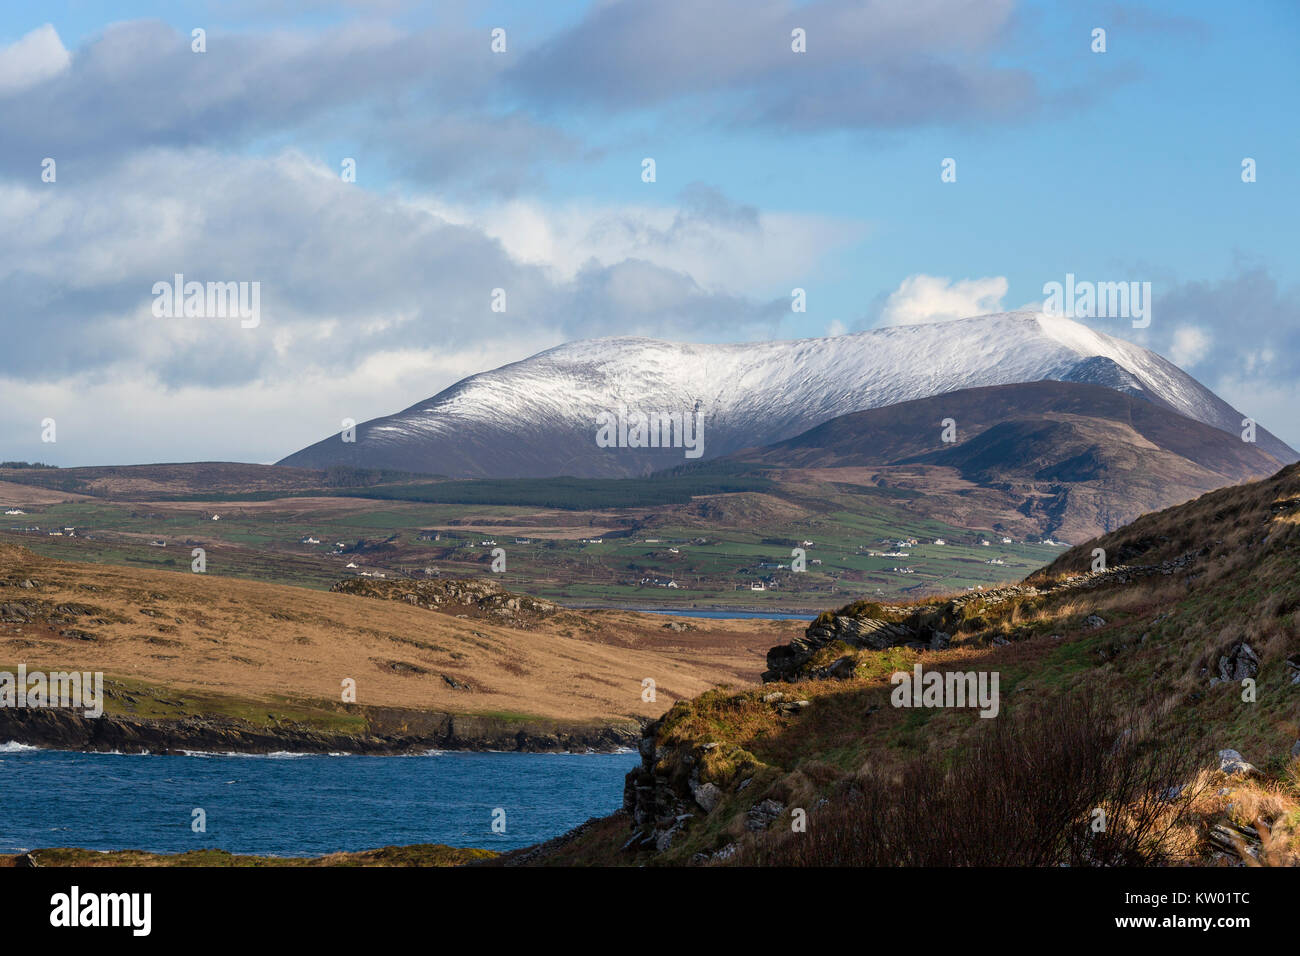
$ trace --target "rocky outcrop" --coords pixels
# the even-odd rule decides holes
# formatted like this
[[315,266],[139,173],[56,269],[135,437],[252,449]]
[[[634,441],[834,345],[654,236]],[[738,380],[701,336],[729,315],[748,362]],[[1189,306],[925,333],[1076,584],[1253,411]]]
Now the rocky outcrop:
[[623,809],[630,817],[635,832],[624,848],[631,849],[653,846],[657,837],[656,827],[671,828],[686,806],[685,797],[675,789],[667,776],[657,772],[657,764],[665,754],[656,747],[656,739],[663,720],[656,720],[646,726],[638,743],[641,760],[640,767],[629,772],[625,779]]
[[1217,656],[1217,676],[1211,678],[1209,686],[1213,687],[1225,682],[1239,682],[1248,678],[1254,678],[1258,675],[1261,663],[1259,657],[1249,644],[1243,641],[1237,641],[1227,647]]
[[451,614],[485,618],[501,623],[521,627],[533,624],[560,610],[554,603],[511,592],[488,579],[438,579],[422,581],[400,580],[376,580],[372,578],[351,578],[331,586],[333,592],[403,602],[429,610]]
[[633,833],[622,847],[627,852],[650,850],[664,852],[671,848],[693,820],[707,816],[715,810],[725,798],[727,792],[715,782],[701,780],[701,767],[705,754],[719,746],[710,742],[682,747],[660,746],[658,742],[663,723],[662,718],[644,727],[639,745],[642,765],[628,774],[625,781],[623,811],[629,816]]
[[763,675],[763,682],[853,677],[851,658],[842,657],[821,668],[807,668],[821,650],[836,643],[858,650],[879,651],[898,646],[935,650],[947,647],[963,617],[966,607],[973,602],[994,603],[1013,598],[1039,594],[1037,587],[1021,584],[963,595],[941,604],[885,607],[871,602],[850,605],[838,611],[821,615],[811,624],[802,637],[770,649],[766,658],[768,669]]
[[1231,777],[1237,776],[1250,777],[1259,776],[1259,770],[1244,758],[1241,753],[1233,749],[1223,749],[1218,752],[1219,766],[1219,772]]
[[[1121,584],[1154,575],[1170,575],[1188,567],[1197,554],[1189,553],[1154,566],[1122,566],[1074,575],[1057,581],[1029,579],[1025,582],[993,589],[972,591],[943,602],[920,605],[884,605],[862,602],[820,615],[801,636],[788,644],[772,647],[766,655],[767,669],[762,676],[764,682],[853,677],[851,658],[842,657],[821,667],[809,667],[821,650],[838,643],[855,650],[881,651],[891,647],[905,646],[920,650],[938,650],[947,647],[962,623],[977,622],[980,605],[990,607],[1006,601],[1065,591],[1086,590],[1106,585]],[[1107,621],[1093,614],[1084,623],[1091,628],[1105,627]],[[1010,643],[1003,637],[994,637],[993,644]]]
[[638,736],[636,725],[592,726],[556,724],[542,721],[510,721],[472,715],[455,715],[387,708],[360,708],[367,721],[367,733],[333,733],[294,723],[265,726],[234,718],[199,716],[168,720],[103,715],[92,719],[77,710],[49,708],[0,708],[0,740],[63,750],[159,754],[186,751],[250,753],[347,753],[381,755],[443,750],[546,752],[610,752],[635,746]]
[[[621,811],[628,819],[632,833],[622,846],[623,852],[665,852],[679,846],[685,834],[700,822],[719,813],[736,814],[743,811],[746,830],[768,830],[787,808],[768,793],[771,782],[763,783],[763,766],[752,754],[738,746],[711,741],[678,741],[672,732],[665,733],[665,724],[673,718],[671,713],[645,726],[638,747],[641,765],[627,774]],[[796,718],[807,711],[811,702],[779,691],[763,695],[760,701],[784,717]],[[719,856],[715,854],[696,854],[691,861],[697,863]],[[724,858],[729,851],[720,850]]]

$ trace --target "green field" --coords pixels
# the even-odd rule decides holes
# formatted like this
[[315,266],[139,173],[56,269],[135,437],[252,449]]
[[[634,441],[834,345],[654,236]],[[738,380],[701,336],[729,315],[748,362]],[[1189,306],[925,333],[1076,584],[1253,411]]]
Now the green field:
[[[821,610],[860,597],[896,598],[951,591],[1018,579],[1055,558],[1061,548],[1021,542],[1003,544],[998,536],[959,529],[906,512],[894,495],[839,492],[819,504],[814,517],[759,531],[732,525],[641,523],[645,511],[632,516],[593,511],[565,526],[539,518],[536,504],[465,504],[375,500],[333,507],[322,501],[286,499],[243,508],[233,501],[184,511],[174,502],[79,501],[27,508],[24,516],[0,516],[0,534],[43,554],[67,560],[109,563],[189,573],[193,546],[206,549],[207,573],[323,588],[364,569],[390,577],[423,576],[425,568],[436,568],[444,576],[490,575],[493,542],[507,554],[501,583],[510,589],[577,604]],[[476,524],[518,525],[519,534],[495,534],[457,525],[472,514]],[[790,572],[791,550],[807,539],[805,573]],[[908,557],[870,556],[869,551],[892,552],[896,541],[915,538],[919,544],[904,548]],[[603,536],[589,529],[595,522],[622,527]],[[440,541],[420,540],[420,532],[438,528]],[[50,536],[49,531],[75,528],[75,535]],[[598,545],[579,542],[587,536],[604,538]],[[150,546],[154,539],[165,540],[167,547]],[[321,544],[300,543],[310,535]],[[750,589],[762,579],[766,590]]]

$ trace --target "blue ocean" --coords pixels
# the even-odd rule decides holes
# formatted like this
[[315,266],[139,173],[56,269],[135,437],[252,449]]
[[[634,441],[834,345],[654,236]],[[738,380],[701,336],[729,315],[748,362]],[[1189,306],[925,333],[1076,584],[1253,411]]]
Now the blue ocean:
[[[162,756],[60,752],[0,743],[0,853],[47,847],[142,850],[167,853],[207,848],[257,855],[304,856],[416,843],[434,843],[505,851],[549,839],[594,816],[606,815],[621,806],[624,776],[639,760],[636,754],[541,754],[436,752],[421,756],[219,755]],[[207,832],[193,832],[194,810],[203,809]],[[504,821],[504,832],[494,831],[493,820]]]

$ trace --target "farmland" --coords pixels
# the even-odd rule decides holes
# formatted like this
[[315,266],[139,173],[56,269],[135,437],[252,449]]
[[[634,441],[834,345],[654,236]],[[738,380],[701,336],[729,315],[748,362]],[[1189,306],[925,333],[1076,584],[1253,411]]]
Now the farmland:
[[[655,479],[600,482],[593,499],[621,506],[581,509],[582,484],[571,479],[536,482],[527,502],[510,482],[391,482],[372,489],[215,486],[187,489],[181,482],[89,478],[41,474],[42,485],[0,482],[0,504],[24,513],[0,516],[0,536],[55,558],[159,570],[190,570],[193,550],[202,547],[208,574],[323,589],[353,574],[390,578],[493,575],[505,587],[576,605],[816,611],[858,597],[898,598],[961,590],[1016,579],[1053,560],[1060,547],[1009,538],[998,530],[967,530],[909,510],[907,492],[836,481],[779,481],[764,477],[667,479],[659,491]],[[500,498],[508,503],[425,501],[419,497]],[[467,495],[456,487],[477,484],[483,487]],[[546,507],[536,503],[553,498],[565,507]],[[805,570],[794,571],[799,548]],[[739,490],[717,491],[724,480]]]

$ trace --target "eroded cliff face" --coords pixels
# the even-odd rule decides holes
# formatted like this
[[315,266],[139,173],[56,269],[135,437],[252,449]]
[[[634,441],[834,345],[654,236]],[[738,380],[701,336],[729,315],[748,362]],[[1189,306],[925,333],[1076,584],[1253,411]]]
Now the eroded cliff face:
[[304,725],[286,724],[269,727],[230,717],[198,716],[167,720],[113,716],[88,717],[78,710],[59,708],[0,708],[0,740],[60,750],[162,754],[186,751],[248,753],[296,752],[309,753],[401,754],[431,750],[490,750],[532,752],[611,752],[637,745],[636,724],[602,726],[562,725],[544,722],[512,721],[469,715],[452,715],[384,708],[366,708],[366,732],[354,734],[322,731]]
[[[644,728],[638,747],[642,764],[626,776],[622,810],[630,822],[631,834],[621,848],[627,853],[662,854],[680,845],[688,831],[716,820],[724,831],[735,820],[733,830],[766,831],[787,812],[779,783],[773,788],[780,771],[766,767],[743,748],[715,741],[665,740],[664,729],[675,714],[671,713]],[[798,715],[809,703],[778,692],[764,695],[763,703],[788,716]],[[725,845],[691,855],[690,863],[729,858],[738,844],[724,836]]]

